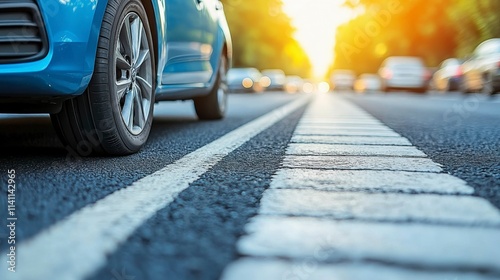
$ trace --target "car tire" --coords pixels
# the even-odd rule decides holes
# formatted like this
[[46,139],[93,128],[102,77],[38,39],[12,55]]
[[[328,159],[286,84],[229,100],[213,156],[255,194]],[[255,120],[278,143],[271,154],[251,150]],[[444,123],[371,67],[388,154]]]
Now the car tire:
[[482,85],[482,93],[489,95],[494,95],[496,91],[493,85],[493,80],[490,74],[486,74],[483,76]]
[[443,90],[444,93],[448,93],[453,90],[452,89],[451,81],[448,79],[446,82],[445,86]]
[[465,77],[460,84],[459,87],[459,91],[463,94],[468,94],[472,92],[469,88],[468,85],[467,80],[466,82]]
[[200,120],[216,120],[224,118],[227,110],[227,104],[228,92],[227,79],[228,63],[227,59],[225,55],[221,55],[221,57],[215,83],[214,86],[208,95],[194,98],[194,102],[195,110],[197,115]]
[[424,88],[419,88],[414,91],[417,93],[422,94],[426,94],[427,92],[427,87],[422,87]]
[[63,105],[61,112],[51,115],[52,122],[65,147],[82,156],[98,154],[122,156],[134,153],[140,150],[147,140],[152,126],[154,101],[155,79],[156,75],[152,36],[144,6],[139,0],[110,0],[107,5],[100,32],[93,76],[87,89],[82,95],[66,101]]

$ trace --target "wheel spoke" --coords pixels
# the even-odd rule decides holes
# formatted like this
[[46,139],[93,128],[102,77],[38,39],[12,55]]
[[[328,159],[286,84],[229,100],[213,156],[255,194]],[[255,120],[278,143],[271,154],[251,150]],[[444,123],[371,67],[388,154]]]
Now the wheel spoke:
[[145,115],[145,111],[143,107],[141,90],[140,89],[137,85],[135,88],[136,95],[135,93],[135,105],[137,108],[136,116],[138,121],[138,125],[141,129],[144,127],[145,123],[146,116]]
[[152,90],[152,86],[147,80],[140,76],[137,76],[136,80],[141,88],[148,94],[148,98],[149,97]]
[[132,129],[131,123],[133,119],[134,94],[135,96],[134,90],[130,90],[132,91],[128,91],[127,95],[126,95],[124,104],[122,110],[122,117],[124,121],[128,128]]
[[119,48],[120,42],[117,47],[115,52],[116,60],[116,66],[121,70],[127,70],[131,69],[131,65],[130,64],[125,58],[120,51],[120,46]]
[[131,26],[130,21],[128,16],[124,21],[124,23],[121,29],[119,37],[120,41],[121,42],[124,49],[125,54],[130,55],[132,55],[132,41]]
[[141,50],[139,53],[139,55],[135,65],[136,68],[140,68],[143,63],[150,58],[149,48],[145,50]]
[[142,22],[138,16],[132,23],[130,27],[131,27],[132,53],[132,58],[134,62],[134,64],[138,64],[137,63],[139,56],[141,46],[143,29]]
[[116,82],[117,92],[117,100],[121,100],[128,91],[129,87],[130,89],[131,81],[129,80],[120,80]]

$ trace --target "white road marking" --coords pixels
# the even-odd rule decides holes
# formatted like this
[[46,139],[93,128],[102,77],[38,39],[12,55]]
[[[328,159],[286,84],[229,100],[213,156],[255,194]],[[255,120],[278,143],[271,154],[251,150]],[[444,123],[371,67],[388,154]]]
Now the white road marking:
[[238,251],[243,255],[259,257],[276,257],[301,260],[312,257],[318,252],[329,252],[329,256],[324,261],[333,261],[340,258],[358,261],[367,259],[405,265],[414,265],[438,268],[482,269],[500,273],[500,228],[490,228],[452,227],[439,225],[383,223],[374,223],[355,221],[341,221],[304,217],[287,217],[257,216],[246,227],[247,235],[241,238],[238,244]]
[[335,129],[351,129],[362,130],[383,131],[388,131],[388,127],[386,127],[381,124],[347,124],[343,123],[331,124],[316,124],[311,123],[307,124],[299,124],[296,129],[308,129],[312,128],[317,129],[326,129],[330,130]]
[[324,254],[320,251],[316,256],[302,261],[289,262],[284,260],[252,258],[243,258],[230,265],[222,278],[224,280],[253,280],[257,279],[262,280],[300,279],[343,280],[436,280],[498,280],[497,277],[483,275],[475,273],[461,272],[455,272],[425,271],[413,269],[408,269],[381,265],[356,263],[352,264],[346,263],[331,265],[320,264]]
[[297,144],[293,143],[288,146],[287,153],[288,155],[331,156],[387,156],[410,157],[426,157],[426,154],[414,147],[410,146],[393,146],[357,145],[343,145],[321,144]]
[[303,128],[300,128],[295,131],[296,135],[318,135],[341,136],[363,136],[367,137],[376,136],[396,137],[400,135],[388,129],[386,130],[378,130],[376,131],[351,128],[339,129],[331,129],[311,128],[307,129]]
[[356,125],[379,125],[383,124],[379,121],[375,119],[365,119],[367,118],[361,119],[342,119],[336,118],[338,119],[322,117],[324,118],[315,117],[317,118],[309,117],[307,119],[307,117],[300,120],[299,125],[304,125],[308,124],[315,125],[341,125],[345,126]]
[[[177,195],[226,156],[258,134],[284,118],[308,102],[311,97],[304,97],[275,110],[231,132],[209,144],[189,154],[170,165],[92,204],[85,207],[40,233],[33,238],[19,245],[17,249],[19,266],[16,273],[11,273],[4,269],[0,269],[0,279],[62,279],[66,280],[81,279],[89,276],[98,269],[106,264],[106,257],[113,252],[142,224],[175,199]],[[6,264],[7,260],[6,253],[0,257],[0,263]]]
[[329,144],[359,145],[381,145],[408,146],[412,146],[410,142],[406,138],[400,137],[373,137],[351,136],[342,136],[308,135],[294,135],[291,141],[292,143]]
[[325,191],[356,191],[379,192],[418,193],[457,194],[463,194],[468,195],[473,194],[474,189],[468,185],[465,181],[447,174],[425,173],[397,171],[349,170],[286,169],[278,170],[272,181],[270,188],[285,189],[313,189]]
[[442,172],[442,168],[431,160],[427,158],[409,158],[365,156],[297,156],[291,155],[284,158],[283,166],[287,168],[314,169],[347,170],[381,170],[404,171],[427,172]]
[[[294,134],[281,169],[274,177],[269,190],[264,193],[259,214],[246,227],[247,234],[240,239],[237,246],[240,254],[251,257],[239,260],[228,266],[223,275],[223,280],[244,279],[253,270],[259,274],[255,279],[398,279],[453,279],[489,279],[479,273],[460,273],[464,270],[476,271],[485,270],[500,276],[500,212],[485,199],[469,196],[474,190],[463,181],[443,172],[441,166],[433,161],[398,134],[362,110],[337,96],[323,95],[310,105]],[[317,270],[297,271],[296,263],[311,265]],[[390,267],[368,264],[365,260],[394,264]],[[398,266],[420,267],[420,272],[408,271]],[[450,196],[457,193],[463,196]]]
[[324,217],[338,219],[355,219],[400,222],[414,222],[449,223],[472,226],[500,226],[500,212],[491,204],[485,203],[484,199],[470,196],[448,196],[429,194],[406,194],[388,193],[334,192],[319,191],[310,189],[270,189],[265,192],[261,203],[260,214],[265,215],[292,216]]

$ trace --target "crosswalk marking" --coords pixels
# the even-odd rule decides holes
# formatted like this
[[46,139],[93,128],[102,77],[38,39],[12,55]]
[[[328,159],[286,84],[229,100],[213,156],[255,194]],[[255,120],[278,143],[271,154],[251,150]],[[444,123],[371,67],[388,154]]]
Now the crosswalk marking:
[[[444,173],[442,167],[410,144],[407,140],[356,106],[336,96],[322,94],[310,105],[294,134],[281,168],[274,177],[270,187],[264,194],[259,213],[246,227],[246,234],[239,241],[237,247],[243,258],[229,265],[222,276],[223,280],[244,279],[251,270],[253,279],[480,279],[493,279],[500,274],[500,212],[484,199],[470,196],[474,191],[464,181]],[[297,268],[308,264],[307,270]]]
[[292,143],[299,143],[322,144],[331,144],[354,145],[382,145],[389,146],[387,145],[402,146],[411,146],[411,144],[406,138],[400,137],[375,137],[349,136],[313,135],[294,135],[291,140]]
[[470,196],[448,196],[432,194],[422,194],[418,195],[394,193],[335,192],[321,191],[309,189],[269,189],[265,193],[261,202],[260,214],[265,215],[292,216],[323,217],[344,220],[357,219],[366,220],[402,222],[443,223],[470,226],[500,226],[500,213],[492,204],[484,203],[483,199]]
[[290,155],[317,156],[386,156],[411,157],[427,157],[424,153],[414,147],[408,146],[395,146],[393,147],[369,145],[345,145],[323,144],[296,144],[294,143],[289,145],[286,153]]
[[275,259],[253,258],[243,258],[227,268],[224,279],[253,280],[257,279],[282,280],[300,280],[311,279],[334,280],[424,280],[498,280],[498,278],[493,276],[479,275],[475,273],[465,272],[431,271],[426,271],[413,268],[403,268],[395,266],[381,264],[363,263],[342,263],[325,265],[321,263],[323,253],[318,253],[317,257],[310,258],[300,261],[290,261]]
[[439,173],[425,173],[400,171],[346,170],[295,169],[284,168],[278,171],[271,184],[270,188],[287,189],[313,189],[325,191],[357,191],[374,192],[419,193],[450,194],[463,194],[470,195],[475,191],[462,180],[447,174]]
[[238,244],[238,249],[241,254],[256,257],[271,257],[295,259],[302,259],[314,256],[318,252],[328,252],[324,262],[335,262],[341,260],[361,261],[366,260],[378,260],[382,262],[411,266],[424,266],[436,269],[453,269],[482,270],[500,273],[499,264],[500,254],[499,250],[500,230],[496,228],[453,227],[440,225],[431,225],[416,223],[406,223],[402,224],[359,221],[339,221],[306,217],[288,217],[258,216],[246,227],[248,234],[241,238]]
[[312,169],[363,170],[381,170],[427,172],[442,172],[442,168],[431,160],[427,158],[409,158],[389,157],[367,156],[300,156],[290,155],[284,159],[283,166],[289,168]]

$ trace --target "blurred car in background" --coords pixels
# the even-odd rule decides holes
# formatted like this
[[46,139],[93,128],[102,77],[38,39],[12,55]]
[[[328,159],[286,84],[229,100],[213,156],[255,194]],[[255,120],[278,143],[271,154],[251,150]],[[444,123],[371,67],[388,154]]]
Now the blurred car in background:
[[480,91],[487,94],[493,94],[500,91],[500,38],[494,38],[486,41],[480,44],[475,50],[472,56],[468,60],[464,62],[462,67],[463,73],[463,82],[461,86],[461,91],[465,92]]
[[229,29],[221,2],[216,0],[194,1],[167,0],[163,1],[67,1],[1,0],[0,5],[0,112],[15,113],[49,113],[54,127],[64,146],[83,156],[94,154],[117,155],[126,155],[138,152],[148,139],[152,126],[154,105],[156,101],[193,100],[198,119],[211,120],[224,118],[227,108],[227,90],[226,75],[232,60],[232,46]]
[[288,93],[295,93],[302,92],[303,84],[304,82],[302,78],[298,76],[287,76],[286,78],[285,87],[285,91]]
[[393,90],[409,90],[421,93],[425,93],[427,91],[430,74],[429,70],[425,67],[422,59],[418,57],[404,56],[394,56],[386,59],[379,70],[379,76],[381,77],[382,85],[382,89],[386,92]]
[[350,90],[354,89],[355,78],[356,76],[354,72],[350,70],[335,70],[331,75],[330,79],[331,87],[334,90]]
[[264,89],[269,90],[273,90],[280,91],[284,90],[286,79],[286,77],[284,71],[279,69],[269,69],[261,71],[263,76],[260,82]]
[[381,89],[381,82],[379,76],[375,74],[363,74],[358,77],[358,78],[355,83],[354,88],[356,92],[371,92],[380,91]]
[[257,68],[234,68],[229,70],[227,75],[229,91],[234,92],[262,92],[262,87],[260,84],[260,80],[262,77],[262,75]]
[[432,78],[432,84],[435,89],[446,92],[459,90],[460,86],[462,82],[462,63],[464,62],[459,59],[455,58],[449,58],[442,62],[437,70],[434,74]]

